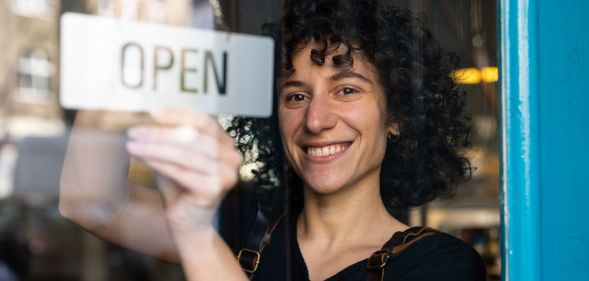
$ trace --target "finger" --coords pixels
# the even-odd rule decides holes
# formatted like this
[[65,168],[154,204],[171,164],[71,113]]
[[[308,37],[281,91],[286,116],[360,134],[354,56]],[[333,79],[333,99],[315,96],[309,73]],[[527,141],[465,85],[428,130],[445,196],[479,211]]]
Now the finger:
[[193,172],[202,173],[210,173],[215,172],[216,166],[213,164],[217,162],[212,158],[201,153],[194,153],[191,151],[174,146],[162,144],[144,143],[130,141],[127,144],[127,148],[130,154],[144,161],[153,160],[164,162],[182,167],[184,169],[192,170]]
[[[219,150],[215,147],[210,147],[211,152],[205,153],[201,151],[196,151],[190,146],[186,147],[175,145],[150,142],[144,142],[128,141],[127,148],[130,154],[144,160],[154,160],[161,161],[180,166],[187,169],[202,173],[211,173],[215,172],[219,163],[223,163],[231,166],[236,169],[242,164],[243,158],[240,153],[234,148],[230,148]],[[210,153],[216,153],[213,155]]]
[[150,113],[155,120],[162,125],[175,126],[180,125],[193,127],[200,132],[214,136],[218,136],[220,134],[225,132],[219,124],[216,119],[205,113],[192,111],[185,108],[159,108],[151,111]]
[[159,142],[164,142],[180,144],[188,143],[197,141],[200,142],[205,142],[205,144],[210,144],[213,142],[219,142],[225,145],[235,146],[234,140],[225,133],[222,134],[226,136],[221,139],[217,137],[205,134],[201,134],[197,130],[187,126],[169,127],[152,126],[145,125],[134,127],[128,130],[127,134],[129,138],[136,140],[151,140]]
[[[174,181],[158,173],[157,176],[157,186],[161,193],[164,198],[165,204],[171,204],[176,201],[184,194],[188,192],[187,190],[183,188],[178,186]],[[155,165],[155,161],[146,161],[145,164],[149,166],[153,169]]]
[[237,182],[239,178],[237,169],[231,165],[224,163],[219,164],[218,167],[217,172],[206,174],[193,172],[176,165],[161,161],[153,160],[146,160],[145,163],[151,168],[158,173],[158,176],[163,176],[179,184],[178,188],[187,190],[197,194],[202,193],[203,190],[216,192],[225,191],[225,192],[232,188]]
[[167,127],[143,125],[134,127],[128,130],[127,134],[130,139],[140,139],[153,140],[161,142],[179,143],[177,144],[193,142],[199,139],[204,139],[214,141],[218,141],[223,144],[235,146],[233,139],[227,135],[226,131],[221,131],[215,135],[206,134],[201,132],[194,128],[184,125],[173,127]]
[[[156,171],[162,176],[166,177],[173,181],[181,188],[191,193],[191,197],[194,197],[199,205],[208,207],[215,206],[222,198],[225,193],[234,186],[237,181],[237,177],[236,173],[225,172],[217,175],[206,175],[188,172],[189,171],[179,168],[178,166],[163,162],[153,160],[149,160],[145,163]],[[177,196],[182,193],[168,193],[165,189],[161,192],[166,192],[167,196]],[[170,199],[174,199],[178,197],[168,198]],[[230,169],[225,169],[223,170],[227,171]]]
[[157,127],[137,127],[127,132],[131,142],[159,145],[170,145],[196,153],[201,153],[213,159],[218,159],[219,150],[235,149],[233,143],[223,145],[219,144],[219,141],[208,135],[198,135],[195,130],[187,127],[185,127],[178,129],[173,129]]

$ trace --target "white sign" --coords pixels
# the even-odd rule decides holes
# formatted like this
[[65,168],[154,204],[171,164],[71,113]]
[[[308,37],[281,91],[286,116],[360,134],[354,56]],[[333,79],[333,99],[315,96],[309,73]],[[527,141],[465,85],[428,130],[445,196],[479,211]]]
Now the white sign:
[[134,111],[145,111],[155,107],[168,106],[181,106],[214,114],[223,113],[256,117],[270,116],[273,87],[274,41],[267,37],[166,26],[71,13],[65,13],[61,19],[61,103],[64,108]]

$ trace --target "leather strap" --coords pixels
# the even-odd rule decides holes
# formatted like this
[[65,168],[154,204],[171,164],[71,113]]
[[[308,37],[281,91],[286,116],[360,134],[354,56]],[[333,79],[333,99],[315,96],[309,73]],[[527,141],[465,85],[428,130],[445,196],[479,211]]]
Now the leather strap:
[[[251,279],[256,271],[260,262],[261,254],[265,248],[270,243],[271,235],[281,221],[286,216],[286,211],[279,213],[273,212],[271,207],[258,204],[258,210],[245,247],[240,250],[237,256],[238,262],[247,275]],[[393,239],[395,235],[386,242],[381,249],[375,252],[368,258],[367,267],[367,281],[384,281],[384,270],[389,262],[400,255],[403,251],[414,243],[425,237],[438,233],[437,230],[427,227],[422,227],[414,231],[406,233],[403,238],[402,243],[398,244],[397,240]]]
[[384,281],[384,270],[388,263],[402,253],[402,251],[414,243],[425,237],[438,233],[437,230],[427,227],[422,227],[415,231],[406,233],[401,244],[395,245],[394,235],[383,245],[382,249],[375,252],[369,258],[367,264],[367,281]]
[[286,211],[279,213],[273,212],[271,207],[259,203],[255,219],[250,231],[246,245],[246,247],[241,249],[238,253],[237,258],[240,265],[249,277],[251,279],[257,269],[260,262],[261,254],[265,248],[270,242],[272,233],[286,214]]

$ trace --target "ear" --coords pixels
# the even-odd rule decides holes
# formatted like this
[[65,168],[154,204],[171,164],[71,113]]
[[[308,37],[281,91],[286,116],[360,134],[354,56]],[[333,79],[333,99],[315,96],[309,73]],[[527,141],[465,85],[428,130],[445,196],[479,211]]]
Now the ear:
[[388,127],[388,132],[393,136],[398,136],[400,132],[399,128],[399,124],[396,122],[392,122]]

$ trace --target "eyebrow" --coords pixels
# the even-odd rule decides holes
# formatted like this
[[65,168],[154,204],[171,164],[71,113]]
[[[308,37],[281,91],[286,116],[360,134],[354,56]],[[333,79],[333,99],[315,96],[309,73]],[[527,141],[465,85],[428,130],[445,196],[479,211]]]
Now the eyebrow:
[[348,71],[345,71],[339,72],[333,75],[329,78],[330,80],[335,81],[347,78],[357,78],[362,80],[372,85],[373,83],[371,80],[362,75],[352,71],[346,70]]
[[286,81],[280,85],[280,89],[282,90],[283,88],[290,87],[308,87],[307,84],[301,81],[297,80],[288,80]]
[[[348,78],[355,78],[360,79],[372,85],[373,83],[371,80],[362,75],[352,71],[347,70],[349,71],[345,71],[339,72],[329,77],[330,81],[336,81]],[[282,88],[293,87],[308,88],[307,84],[299,80],[287,80],[280,85],[280,90],[284,89]]]

